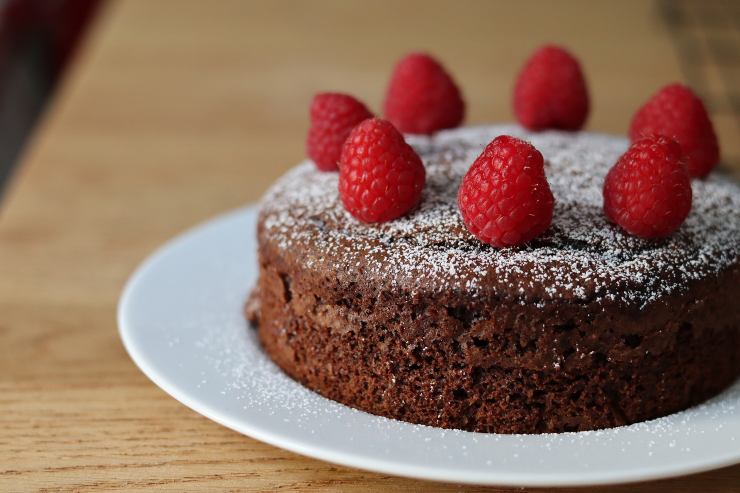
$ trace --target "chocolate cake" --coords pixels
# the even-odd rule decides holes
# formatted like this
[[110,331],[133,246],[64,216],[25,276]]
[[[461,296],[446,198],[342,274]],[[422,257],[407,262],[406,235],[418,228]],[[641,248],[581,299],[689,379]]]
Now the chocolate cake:
[[[576,431],[618,426],[669,414],[706,399],[730,384],[740,372],[740,186],[718,176],[693,181],[694,209],[679,230],[664,240],[649,241],[629,236],[604,218],[601,190],[605,174],[629,144],[626,139],[590,133],[527,132],[516,126],[492,126],[443,131],[432,137],[407,138],[422,158],[428,175],[420,205],[405,217],[377,225],[361,224],[344,210],[337,194],[337,174],[317,171],[310,161],[300,165],[278,181],[264,198],[258,222],[260,281],[246,308],[266,352],[287,374],[326,397],[371,413],[427,425],[483,432],[524,433]],[[530,141],[545,157],[546,174],[556,200],[552,225],[545,234],[523,247],[498,250],[478,241],[464,227],[456,205],[456,193],[465,170],[492,138],[505,133]]]

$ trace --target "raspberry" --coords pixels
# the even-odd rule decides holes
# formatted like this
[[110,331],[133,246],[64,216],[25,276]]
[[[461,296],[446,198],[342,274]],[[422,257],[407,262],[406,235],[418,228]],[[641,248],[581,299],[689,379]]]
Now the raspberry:
[[399,61],[394,70],[387,90],[384,108],[385,117],[393,123],[402,133],[431,134],[439,130],[457,127],[464,119],[465,105],[457,86],[441,64],[429,55],[421,53],[411,53]]
[[314,161],[318,169],[324,171],[336,171],[343,144],[350,132],[358,123],[373,116],[365,105],[350,95],[338,93],[321,93],[314,96],[310,109],[311,126],[309,130],[306,144],[308,156]]
[[603,190],[605,215],[611,220],[633,235],[645,238],[660,238],[668,235],[677,229],[685,219],[691,208],[692,193],[689,176],[683,160],[682,150],[676,142],[663,136],[643,138],[632,144],[611,169],[606,177]]
[[425,180],[425,170],[420,158],[394,126],[388,121],[375,118],[366,120],[352,130],[343,147],[340,160],[339,193],[345,208],[356,218],[364,222],[385,222],[404,215],[419,203]]
[[694,177],[705,177],[719,161],[719,147],[713,127],[702,101],[687,87],[677,83],[666,86],[653,96],[635,113],[630,126],[629,135],[633,142],[644,136],[663,135],[674,139],[680,146],[685,155],[689,174]]
[[474,162],[463,178],[458,194],[458,205],[464,222],[469,231],[482,241],[499,248],[523,244],[542,234],[550,226],[553,209],[553,197],[544,172],[543,158],[540,152],[530,144],[514,137],[503,135],[494,139]]
[[520,73],[515,85],[513,101],[514,112],[520,124],[528,129],[535,130],[551,129],[578,130],[584,125],[589,111],[589,98],[585,80],[577,59],[562,47],[546,45],[536,51],[527,61]]

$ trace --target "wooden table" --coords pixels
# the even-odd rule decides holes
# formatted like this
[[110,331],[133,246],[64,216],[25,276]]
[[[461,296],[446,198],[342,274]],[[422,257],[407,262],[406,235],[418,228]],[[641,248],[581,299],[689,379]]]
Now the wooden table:
[[[510,120],[510,90],[514,74],[527,53],[546,40],[562,41],[581,56],[595,101],[589,128],[623,134],[634,108],[663,83],[683,78],[671,39],[663,27],[654,4],[648,2],[537,4],[471,2],[351,3],[139,1],[109,3],[38,130],[3,199],[0,220],[0,491],[207,489],[333,491],[476,491],[480,489],[434,484],[357,471],[301,457],[236,434],[186,409],[145,378],[127,357],[116,333],[115,302],[129,273],[153,249],[174,234],[217,213],[257,200],[269,183],[302,157],[307,105],[313,92],[330,89],[351,91],[377,109],[392,62],[409,49],[424,48],[441,56],[465,90],[470,122]],[[727,492],[740,489],[740,466],[695,476],[634,486],[603,488],[602,492],[690,491]],[[736,120],[721,114],[716,123],[730,162],[738,156]]]

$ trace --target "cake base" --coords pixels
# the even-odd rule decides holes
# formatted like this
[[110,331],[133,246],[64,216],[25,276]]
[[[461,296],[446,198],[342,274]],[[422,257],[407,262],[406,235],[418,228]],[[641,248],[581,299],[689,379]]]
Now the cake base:
[[[703,283],[688,296],[675,295],[631,320],[629,313],[621,323],[632,326],[623,334],[613,334],[614,345],[605,344],[601,351],[592,349],[587,356],[570,348],[562,351],[567,355],[556,368],[528,369],[540,364],[536,346],[548,343],[540,332],[518,327],[516,336],[498,340],[480,338],[486,328],[468,326],[450,306],[421,309],[422,304],[392,304],[399,320],[378,324],[363,293],[346,286],[336,289],[337,299],[316,300],[305,278],[299,273],[275,270],[268,261],[261,269],[259,291],[268,294],[255,311],[255,299],[247,315],[256,322],[259,314],[258,334],[265,351],[288,375],[323,396],[370,413],[419,424],[481,432],[510,433],[537,433],[591,430],[619,426],[663,416],[701,402],[729,385],[740,373],[740,339],[735,320],[720,316],[724,305],[740,298],[740,277],[736,272],[726,279]],[[574,339],[584,339],[589,327],[575,323],[567,325],[556,323],[550,326],[562,345]],[[431,340],[427,332],[411,338],[403,324],[414,325],[421,317],[433,319],[439,330]],[[510,365],[490,364],[491,354]],[[656,331],[650,322],[661,320],[662,327]],[[366,313],[362,320],[353,319],[353,313]],[[399,292],[398,300],[409,299]]]

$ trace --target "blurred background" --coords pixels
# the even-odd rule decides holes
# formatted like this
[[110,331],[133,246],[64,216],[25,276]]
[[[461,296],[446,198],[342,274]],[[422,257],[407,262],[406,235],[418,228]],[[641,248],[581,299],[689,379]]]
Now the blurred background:
[[[393,61],[409,50],[425,49],[440,57],[461,85],[468,103],[468,123],[511,120],[510,103],[511,84],[524,58],[543,42],[562,43],[582,59],[594,101],[588,128],[623,134],[633,110],[663,84],[678,79],[690,84],[704,99],[717,126],[725,163],[740,165],[740,2],[730,0],[514,2],[364,2],[230,1],[208,2],[135,1],[109,4],[103,0],[8,0],[0,3],[0,188],[7,178],[90,26],[99,25],[107,57],[97,65],[119,80],[107,85],[107,93],[95,95],[107,114],[102,119],[147,126],[154,136],[183,131],[181,137],[241,133],[255,145],[254,158],[263,157],[258,148],[278,145],[283,151],[269,157],[288,165],[301,158],[306,108],[312,94],[323,89],[351,92],[378,110]],[[163,97],[142,107],[139,92],[161,92]],[[174,128],[166,118],[171,116],[188,128]]]

